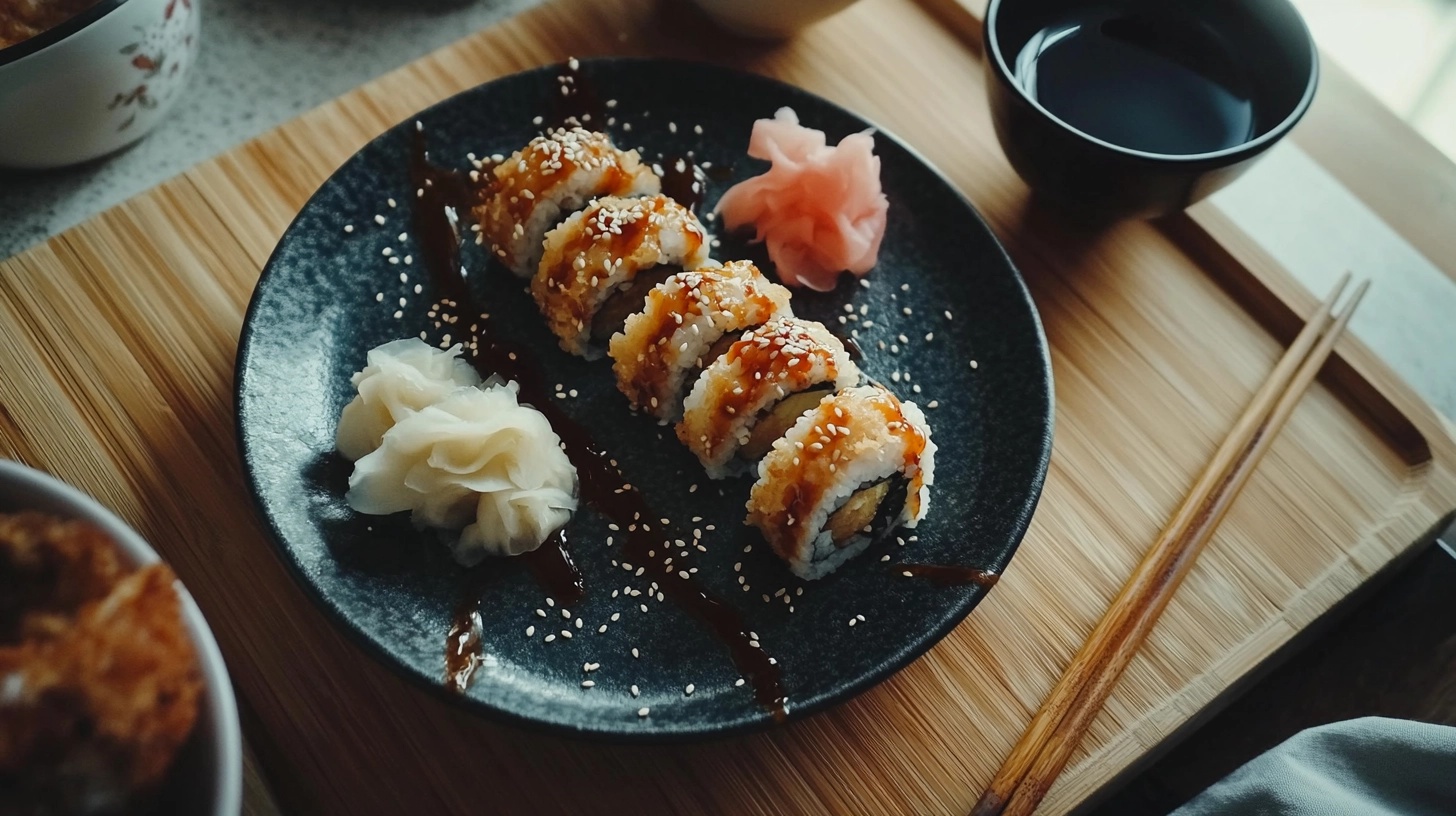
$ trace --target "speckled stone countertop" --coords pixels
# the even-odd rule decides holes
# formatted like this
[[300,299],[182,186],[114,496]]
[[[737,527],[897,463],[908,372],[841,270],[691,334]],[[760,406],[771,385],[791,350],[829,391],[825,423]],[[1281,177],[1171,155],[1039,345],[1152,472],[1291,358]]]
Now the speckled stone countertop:
[[0,259],[14,254],[152,186],[398,66],[539,2],[530,0],[202,0],[202,49],[184,95],[161,126],[137,145],[117,155],[76,168],[32,173],[0,172]]

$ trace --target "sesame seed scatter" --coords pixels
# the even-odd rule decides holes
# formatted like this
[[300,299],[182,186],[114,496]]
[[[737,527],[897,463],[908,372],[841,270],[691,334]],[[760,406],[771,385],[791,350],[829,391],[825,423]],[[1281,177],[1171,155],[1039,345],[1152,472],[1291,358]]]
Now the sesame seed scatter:
[[[670,552],[673,554],[667,554],[663,547],[659,546],[658,551],[664,553],[663,558],[649,557],[648,564],[660,566],[664,560],[670,561],[674,558],[678,559],[675,566],[661,573],[657,572],[655,567],[648,571],[654,576],[665,581],[672,580],[685,579],[689,576],[698,572],[698,567],[688,567],[692,561],[683,561],[689,558],[694,552],[701,553],[707,553],[709,549],[698,542],[701,536],[699,531],[695,530],[690,543],[684,546],[684,540],[675,541],[676,547]],[[645,578],[642,554],[633,552],[633,558],[637,563],[627,568],[636,574],[636,577],[627,579],[641,587],[636,593],[639,597],[642,590],[646,589],[644,580],[639,581],[638,578]],[[598,633],[603,633],[607,628],[606,624],[601,622],[608,619],[606,610],[579,605],[583,607],[581,611],[592,616],[599,621]],[[872,307],[869,303],[862,306],[858,304],[846,304],[846,314],[851,315],[857,318],[861,315],[868,315]],[[577,388],[567,388],[564,384],[559,386],[557,391],[552,392],[559,400],[568,397],[574,399],[580,398]],[[780,588],[773,592],[773,597],[782,597],[787,606],[792,596],[802,595],[804,589],[800,586],[791,593],[787,592],[785,588]],[[767,575],[755,574],[755,570],[759,568],[758,562],[754,562],[748,570],[749,574],[760,580],[761,585],[767,583],[769,579]],[[639,519],[636,523],[638,529],[631,531],[634,536],[658,525],[655,521],[650,525],[643,523]],[[879,335],[889,338],[885,330],[894,331],[901,327],[891,320],[889,326],[881,325]],[[665,599],[661,590],[654,585],[654,589],[648,592],[648,597],[657,599],[660,603]],[[653,532],[661,537],[666,531],[668,535],[672,534],[671,527],[667,519],[661,519],[661,523],[669,529],[665,531],[661,528]],[[469,344],[474,340],[475,331],[473,327],[470,335],[466,335],[462,331],[461,336],[462,342],[467,342],[467,348],[471,348]],[[899,338],[900,344],[907,353],[913,350],[903,333]],[[398,257],[407,247],[397,246],[394,251],[385,253],[385,257]],[[568,626],[580,630],[584,625],[582,617],[576,617]],[[742,687],[748,683],[747,677],[737,677],[733,683],[734,687]],[[860,278],[859,282],[862,289],[871,290],[870,280]],[[884,302],[877,299],[880,311],[876,313],[877,318],[886,314]],[[693,694],[695,690],[694,684],[687,684],[684,688],[684,696]],[[624,546],[625,542],[614,541],[610,537],[606,537],[608,546]],[[596,402],[590,403],[578,403],[586,410],[596,410]],[[655,489],[660,482],[656,482],[651,479],[645,478],[641,481],[648,483],[650,489]],[[743,562],[735,562],[734,567],[734,573],[741,573],[744,568]],[[609,619],[614,622],[620,620],[622,612],[612,612]],[[559,635],[564,639],[570,639],[573,633],[568,630],[562,630]],[[530,626],[525,629],[527,638],[533,638],[535,626]],[[639,696],[640,690],[635,684],[630,687],[633,698]],[[703,130],[702,125],[694,126],[685,124],[684,127],[693,127],[695,133],[701,134]],[[594,664],[588,663],[583,666],[583,671],[590,672],[595,670]],[[910,382],[908,372],[897,372],[906,383]],[[714,568],[707,564],[703,564],[703,571],[710,574],[714,572]],[[615,599],[626,590],[612,589],[611,594]],[[853,626],[856,620],[864,622],[863,615],[850,619],[849,625]],[[593,684],[591,680],[586,680],[582,682],[582,688],[591,688]],[[688,493],[696,493],[698,485],[694,483],[689,486]],[[548,634],[543,642],[552,642],[557,636],[553,634]],[[413,288],[416,295],[422,294],[422,287],[414,284]],[[639,652],[637,648],[633,648],[631,652],[635,660],[639,658]],[[639,716],[646,717],[648,712],[646,706],[639,711]],[[669,132],[676,132],[676,124],[669,121]],[[932,341],[933,333],[924,333],[926,342]],[[610,525],[610,529],[620,532],[620,526],[614,523]],[[908,284],[902,284],[897,286],[902,291],[908,291]],[[647,604],[639,604],[639,608],[644,614],[647,610]],[[760,647],[756,635],[751,645],[756,648]],[[839,317],[842,325],[848,323],[849,317]],[[599,391],[590,390],[586,393],[599,397]],[[406,234],[401,233],[399,239],[402,243],[407,240]],[[610,108],[615,106],[615,100],[611,100],[606,106]],[[664,165],[672,163],[672,158],[663,161]],[[562,619],[567,620],[571,619],[569,614],[564,614]],[[442,318],[442,322],[449,325],[453,322]],[[875,332],[867,332],[872,340],[875,336]],[[886,286],[876,287],[873,291],[883,290]],[[710,524],[706,528],[711,532],[715,527]],[[698,523],[700,517],[693,517],[693,523]],[[918,384],[914,389],[916,393],[921,393]],[[583,645],[592,642],[590,638],[586,638]],[[766,630],[770,637],[774,637],[774,632]],[[668,118],[662,115],[664,111],[659,111],[659,116],[664,119]],[[831,424],[829,434],[835,434]],[[569,644],[557,648],[569,649]],[[686,530],[682,530],[684,538],[687,539]],[[489,341],[482,341],[480,345],[485,346]],[[737,575],[740,581],[744,580],[743,575]],[[510,318],[506,318],[506,325],[510,325]],[[572,405],[569,403],[562,403],[562,407]],[[553,602],[547,601],[548,606],[554,606]],[[611,674],[613,670],[609,668],[606,674]],[[903,314],[910,314],[908,307]],[[891,309],[891,315],[895,307],[900,305],[896,304]],[[681,491],[681,482],[676,488]],[[727,546],[732,547],[731,538]],[[745,546],[745,553],[751,548]],[[630,606],[626,606],[628,612],[630,615]],[[537,125],[542,121],[538,116]],[[616,554],[625,555],[626,551]],[[426,261],[422,260],[422,265],[426,265]],[[718,552],[722,552],[722,543]],[[880,560],[889,560],[887,556]],[[546,617],[543,612],[539,617]],[[438,337],[439,331],[433,333]],[[793,612],[793,607],[789,606],[790,611]],[[508,308],[502,304],[500,308]],[[924,364],[917,363],[922,368]],[[686,518],[685,514],[679,518]],[[605,588],[600,592],[607,592]],[[947,311],[947,320],[950,315]],[[585,668],[590,665],[594,668]],[[935,407],[933,402],[930,407]],[[626,488],[629,492],[632,488]],[[600,644],[604,641],[596,641]],[[893,287],[898,285],[889,284]],[[424,252],[421,257],[425,257]],[[907,356],[907,360],[912,358]],[[573,68],[577,67],[573,64]]]

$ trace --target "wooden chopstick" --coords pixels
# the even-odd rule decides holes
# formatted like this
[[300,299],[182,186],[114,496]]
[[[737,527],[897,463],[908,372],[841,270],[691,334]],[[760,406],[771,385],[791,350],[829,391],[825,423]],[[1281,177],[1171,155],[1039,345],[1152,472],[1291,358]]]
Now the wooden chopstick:
[[1014,816],[1033,812],[1063,768],[1122,673],[1137,652],[1212,533],[1328,357],[1369,285],[1362,281],[1337,319],[1333,310],[1351,277],[1345,274],[1306,325],[1256,393],[1192,489],[1064,673],[972,811],[972,816]]

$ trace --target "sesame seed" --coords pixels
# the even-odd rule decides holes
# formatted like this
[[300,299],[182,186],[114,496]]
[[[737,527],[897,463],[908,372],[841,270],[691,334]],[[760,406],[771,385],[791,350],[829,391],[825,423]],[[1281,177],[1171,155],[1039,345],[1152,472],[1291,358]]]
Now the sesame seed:
[[595,682],[591,680],[584,680],[581,682],[581,686],[588,689],[595,686]]
[[569,620],[571,618],[571,614],[569,610],[564,608],[561,610],[562,617]]
[[543,116],[537,116],[532,119],[532,123],[538,126],[542,124],[543,120]]
[[535,626],[528,626],[525,631],[525,636],[529,638],[534,636],[535,630]]
[[572,633],[567,630],[562,630],[561,635],[563,638],[570,639],[572,638]]
[[629,689],[632,697],[638,697],[640,694],[640,689],[636,684],[632,684]]
[[557,637],[553,634],[549,634],[544,637],[544,642],[548,643],[553,642]]
[[350,225],[345,225],[343,229],[345,233],[351,233],[355,230],[352,224],[348,224]]
[[913,577],[913,573],[907,570],[902,572],[902,576],[908,578]]
[[935,409],[939,407],[939,404],[938,400],[932,400],[927,403],[927,407],[931,409]]
[[978,369],[979,365],[977,360],[971,360],[969,364],[971,369]]
[[648,716],[650,712],[650,708],[645,706],[639,709],[638,709],[637,713],[640,718],[644,718]]
[[582,618],[578,617],[575,621],[574,624],[577,629],[582,629],[584,624]]
[[690,696],[694,693],[695,689],[695,684],[690,683],[685,686],[685,695]]

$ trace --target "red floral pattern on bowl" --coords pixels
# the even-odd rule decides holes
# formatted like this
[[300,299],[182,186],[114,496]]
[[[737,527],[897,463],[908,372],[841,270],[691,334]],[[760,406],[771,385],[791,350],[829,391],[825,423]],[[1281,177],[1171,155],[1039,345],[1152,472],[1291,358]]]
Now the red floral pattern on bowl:
[[0,120],[0,167],[45,168],[77,163],[112,153],[136,141],[159,124],[182,92],[199,48],[200,0],[104,0],[89,17],[59,39],[8,61],[0,56]]
[[126,115],[115,128],[123,132],[135,123],[138,110],[153,110],[171,99],[181,89],[185,66],[192,64],[196,57],[197,27],[192,0],[167,0],[160,20],[150,28],[135,26],[140,38],[118,49],[121,55],[130,57],[129,64],[140,73],[137,84],[126,90],[117,92],[108,106],[108,110],[119,110]]

